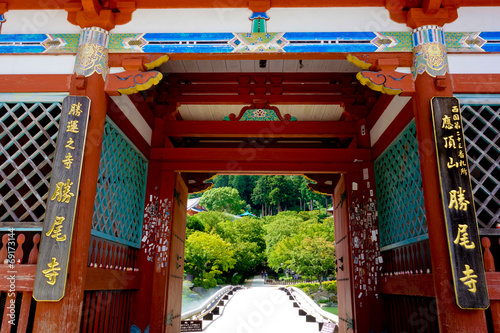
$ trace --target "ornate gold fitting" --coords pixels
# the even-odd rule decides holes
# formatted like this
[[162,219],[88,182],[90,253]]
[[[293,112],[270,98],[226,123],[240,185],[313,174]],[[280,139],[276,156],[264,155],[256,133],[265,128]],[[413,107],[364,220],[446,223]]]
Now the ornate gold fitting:
[[449,72],[445,38],[442,26],[430,25],[428,26],[423,26],[413,30],[412,34],[413,46],[413,58],[412,71],[414,78],[425,72],[431,76],[431,77],[442,76]]
[[104,81],[109,71],[108,62],[109,31],[96,27],[92,27],[83,29],[80,35],[80,41],[77,53],[75,65],[75,73],[82,76],[88,77],[95,73],[101,74]]

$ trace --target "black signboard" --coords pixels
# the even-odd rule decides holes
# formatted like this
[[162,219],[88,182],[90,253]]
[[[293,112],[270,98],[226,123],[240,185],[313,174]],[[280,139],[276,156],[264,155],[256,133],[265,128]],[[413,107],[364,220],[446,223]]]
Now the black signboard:
[[181,332],[201,332],[203,331],[202,326],[202,320],[191,320],[189,321],[181,321]]
[[70,253],[75,214],[79,189],[81,172],[90,108],[90,99],[85,96],[67,96],[63,102],[55,154],[54,158],[48,197],[38,260],[33,296],[38,301],[59,301],[64,297],[67,277],[68,263]]
[[448,244],[452,268],[456,302],[461,309],[486,309],[489,305],[489,300],[477,223],[466,152],[459,101],[454,97],[434,97],[431,102],[433,118],[436,149],[441,187],[442,200],[446,224]]

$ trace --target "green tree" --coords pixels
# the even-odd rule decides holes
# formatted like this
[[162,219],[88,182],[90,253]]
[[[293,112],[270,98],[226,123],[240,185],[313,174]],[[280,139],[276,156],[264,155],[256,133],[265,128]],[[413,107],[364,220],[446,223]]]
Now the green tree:
[[190,235],[186,241],[185,254],[185,271],[195,277],[194,284],[206,288],[211,288],[216,286],[218,276],[232,268],[236,262],[234,258],[234,252],[231,248],[231,245],[225,241],[218,235],[196,231]]
[[200,205],[204,206],[209,210],[228,213],[233,214],[238,214],[242,212],[242,208],[246,203],[242,201],[239,194],[237,190],[229,187],[220,187],[222,188],[217,188],[206,191],[202,196],[200,200]]
[[235,253],[234,258],[237,260],[233,270],[236,272],[245,276],[252,272],[255,267],[265,261],[265,239],[264,241],[265,230],[262,223],[259,219],[246,217],[232,221],[228,221],[219,223],[214,231],[221,236],[225,241],[230,242]]
[[215,229],[216,227],[220,222],[229,221],[231,220],[230,216],[224,213],[212,211],[208,212],[202,212],[196,215],[197,219],[203,224],[205,232],[209,233]]

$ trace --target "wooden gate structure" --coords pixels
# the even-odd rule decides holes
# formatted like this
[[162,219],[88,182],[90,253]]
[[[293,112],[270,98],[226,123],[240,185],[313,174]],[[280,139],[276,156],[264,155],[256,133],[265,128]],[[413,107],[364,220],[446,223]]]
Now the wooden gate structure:
[[[216,174],[302,174],[316,181],[311,189],[333,195],[337,254],[340,332],[500,332],[500,48],[499,3],[494,0],[361,0],[350,3],[340,0],[311,1],[293,0],[235,1],[79,0],[0,0],[0,245],[0,332],[179,332],[187,194],[208,189],[207,180]],[[81,104],[65,99],[67,95],[88,97],[91,105],[80,174],[62,179],[76,157],[70,133],[77,133]],[[433,128],[432,98],[456,97],[461,104]],[[57,200],[60,205],[77,201],[73,219],[69,213],[44,223],[45,210]],[[460,160],[450,159],[447,166],[439,165],[435,144],[446,129],[445,148],[453,148]],[[452,171],[470,182],[474,198],[465,195],[467,186],[442,190],[450,179],[440,176]],[[451,249],[476,251],[482,258],[457,269]],[[456,296],[474,298],[483,286],[482,301],[490,305],[464,310],[457,305]],[[446,220],[450,210],[474,209],[479,231],[475,231],[476,221]],[[66,264],[53,254],[50,261],[38,261],[38,252],[71,250]],[[57,301],[41,300],[56,283],[63,283],[64,297]],[[57,142],[60,131],[70,132],[66,142]],[[55,151],[64,150],[64,159],[54,161]],[[43,289],[34,291],[35,275]],[[66,123],[60,121],[62,112],[68,112]],[[479,281],[485,275],[487,287]]]

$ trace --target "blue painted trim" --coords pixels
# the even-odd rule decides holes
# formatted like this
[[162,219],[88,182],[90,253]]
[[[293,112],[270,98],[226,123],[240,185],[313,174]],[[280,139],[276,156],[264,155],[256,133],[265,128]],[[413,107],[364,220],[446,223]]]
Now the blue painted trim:
[[105,233],[92,229],[91,231],[91,235],[104,239],[105,239],[118,243],[126,245],[132,247],[136,248],[140,248],[140,243],[136,243],[122,239],[117,237],[111,236]]
[[455,94],[454,96],[458,98],[460,100],[460,104],[477,105],[500,105],[500,94]]
[[[29,232],[40,232],[44,229],[42,228],[37,228],[39,227],[34,228],[16,227],[0,227],[0,232],[13,230],[17,232],[22,232],[20,231]],[[19,223],[22,224],[22,222]]]
[[269,18],[269,17],[266,12],[253,12],[250,18],[249,18],[250,20],[259,19],[263,19],[268,20]]
[[380,249],[380,252],[382,252],[397,248],[426,240],[429,238],[428,235],[429,234],[425,234],[412,238],[399,242],[389,245],[385,246]]
[[[287,44],[284,48],[285,52],[309,53],[324,52],[409,52],[411,38],[415,39],[415,36],[407,36],[408,31],[396,32],[289,32],[283,33],[283,37]],[[213,33],[163,33],[111,34],[110,53],[139,53],[143,52],[154,53],[227,53],[234,51],[234,47],[227,43],[235,38],[235,34],[227,32],[217,32]],[[30,53],[37,54],[41,53],[56,54],[74,54],[76,50],[76,34],[12,34],[0,35],[0,54],[23,54]],[[479,34],[479,38],[485,42],[482,48],[474,49],[456,40],[450,48],[453,52],[465,51],[474,52],[500,52],[500,32],[495,32],[460,33],[456,34]],[[60,49],[42,43],[55,40],[54,38],[65,40],[70,43]],[[398,41],[397,45],[393,47],[382,47],[379,39],[391,37]],[[131,36],[140,43],[129,46],[127,41]],[[454,34],[452,31],[447,34]]]

